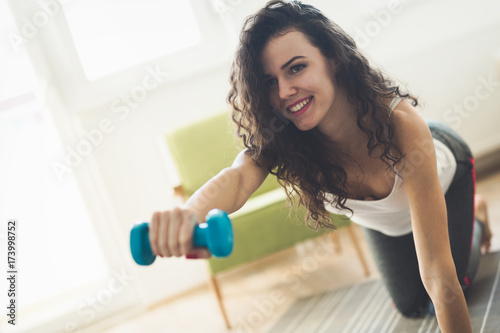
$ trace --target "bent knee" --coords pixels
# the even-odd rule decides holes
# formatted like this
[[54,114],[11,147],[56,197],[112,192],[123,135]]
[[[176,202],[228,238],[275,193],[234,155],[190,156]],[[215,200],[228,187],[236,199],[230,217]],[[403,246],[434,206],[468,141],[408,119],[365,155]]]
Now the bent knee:
[[427,301],[423,303],[421,302],[418,304],[401,304],[395,303],[396,308],[401,314],[403,316],[406,318],[413,319],[425,317],[427,315],[430,302],[431,301]]

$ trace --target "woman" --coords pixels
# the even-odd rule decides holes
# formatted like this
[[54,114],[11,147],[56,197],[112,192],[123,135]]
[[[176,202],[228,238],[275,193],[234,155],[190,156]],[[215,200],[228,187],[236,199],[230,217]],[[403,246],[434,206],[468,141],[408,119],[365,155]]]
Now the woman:
[[[416,112],[417,99],[409,93],[402,94],[398,86],[370,64],[357,49],[352,38],[314,7],[296,2],[272,1],[257,13],[246,20],[231,72],[231,90],[228,96],[239,135],[247,148],[239,154],[230,168],[225,169],[196,192],[183,207],[153,214],[150,230],[150,239],[153,252],[161,256],[185,256],[189,258],[206,258],[210,256],[206,249],[193,249],[191,240],[193,228],[211,208],[219,208],[231,213],[239,209],[263,182],[269,173],[275,174],[292,202],[294,197],[309,210],[307,222],[313,228],[332,226],[329,213],[350,214],[353,221],[362,225],[381,274],[397,308],[403,315],[411,317],[420,316],[426,312],[432,301],[442,332],[471,332],[471,326],[462,286],[468,286],[467,268],[474,220],[474,163],[470,150],[460,137],[448,127],[435,121],[426,121]],[[483,200],[480,207],[484,222],[484,249],[488,249],[490,236]],[[222,194],[210,200],[210,206],[199,207],[196,203],[200,197],[209,197],[215,187]],[[268,133],[277,119],[285,123],[285,130]]]

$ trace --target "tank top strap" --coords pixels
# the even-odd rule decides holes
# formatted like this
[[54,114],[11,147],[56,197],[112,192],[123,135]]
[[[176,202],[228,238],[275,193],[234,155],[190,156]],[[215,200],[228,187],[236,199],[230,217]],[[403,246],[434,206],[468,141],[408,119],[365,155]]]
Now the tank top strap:
[[389,106],[391,113],[394,109],[399,103],[403,98],[404,97],[397,96],[393,98]]

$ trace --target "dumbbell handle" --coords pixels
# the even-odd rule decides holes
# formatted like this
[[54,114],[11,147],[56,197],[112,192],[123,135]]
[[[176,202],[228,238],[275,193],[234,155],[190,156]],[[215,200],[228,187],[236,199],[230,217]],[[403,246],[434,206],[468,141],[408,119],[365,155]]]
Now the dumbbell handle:
[[[228,257],[232,251],[233,243],[233,234],[231,222],[225,211],[214,209],[207,214],[205,223],[198,224],[194,229],[193,234],[193,243],[194,247],[207,247],[212,254],[216,257]],[[148,222],[140,222],[133,225],[130,234],[130,247],[132,256],[135,262],[140,265],[149,265],[153,263],[156,257],[152,252],[149,240],[149,226]]]

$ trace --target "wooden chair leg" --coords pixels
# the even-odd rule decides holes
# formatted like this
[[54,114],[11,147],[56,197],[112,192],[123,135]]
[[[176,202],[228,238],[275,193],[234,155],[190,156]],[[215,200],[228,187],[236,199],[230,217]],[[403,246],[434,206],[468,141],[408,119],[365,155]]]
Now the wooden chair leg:
[[336,230],[332,232],[331,238],[334,248],[334,250],[336,254],[340,254],[342,251],[342,249],[339,236],[338,234],[338,230]]
[[365,259],[358,241],[354,231],[354,228],[352,224],[346,227],[346,228],[352,241],[356,251],[359,258],[365,274],[365,276],[369,276],[370,272],[367,263]]
[[218,305],[224,320],[227,330],[231,329],[231,327],[223,302],[218,282],[214,276],[213,276],[209,273],[208,281],[209,287],[214,294],[215,294]]

